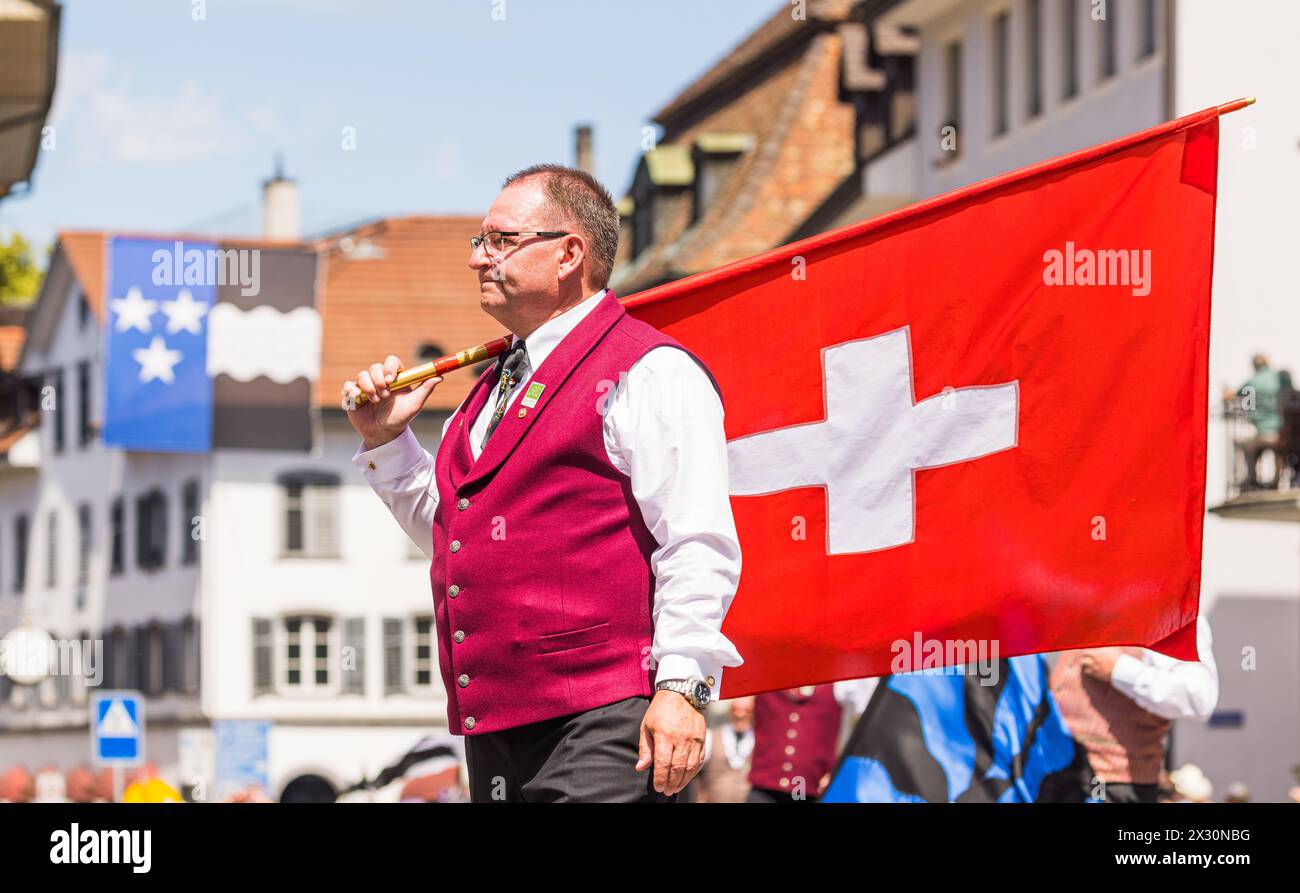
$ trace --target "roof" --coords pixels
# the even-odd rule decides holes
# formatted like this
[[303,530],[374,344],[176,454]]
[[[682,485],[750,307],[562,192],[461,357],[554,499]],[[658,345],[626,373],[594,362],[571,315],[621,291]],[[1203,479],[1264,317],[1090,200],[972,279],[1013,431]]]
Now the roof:
[[51,108],[57,75],[61,7],[51,0],[0,0],[0,97],[0,200],[8,195],[17,183],[29,182],[40,155],[42,132]]
[[742,78],[749,69],[807,38],[807,32],[831,22],[845,19],[857,0],[809,0],[804,19],[795,19],[791,3],[783,2],[769,18],[655,114],[652,120],[667,127],[676,119],[683,116],[704,99],[735,80]]
[[[316,403],[323,408],[339,409],[341,385],[361,370],[393,353],[408,366],[417,364],[420,344],[434,344],[444,353],[451,353],[502,336],[504,328],[479,308],[477,277],[468,267],[469,237],[480,230],[482,215],[455,216],[407,216],[376,221],[317,243],[322,253],[321,293],[318,298],[323,320],[322,367],[316,390]],[[435,409],[454,409],[469,391],[475,377],[466,371],[449,376],[434,392],[427,405]],[[352,250],[344,250],[350,237]]]
[[[691,158],[692,149],[733,158],[710,192],[709,205],[696,217],[694,189],[654,190],[652,242],[632,261],[626,238],[610,286],[623,295],[759,253],[786,242],[792,231],[854,172],[855,107],[840,96],[841,36],[833,25],[835,15],[845,16],[854,4],[845,2],[836,5],[810,4],[807,21],[793,20],[786,4],[731,54],[689,87],[659,115],[684,115],[676,132],[643,157],[650,184],[663,185],[662,158]],[[637,202],[645,182],[634,181]],[[723,90],[722,82],[738,77]],[[677,176],[671,185],[685,186]]]
[[2,325],[0,329],[0,372],[12,371],[15,367],[19,358],[26,333],[25,327],[21,325]]

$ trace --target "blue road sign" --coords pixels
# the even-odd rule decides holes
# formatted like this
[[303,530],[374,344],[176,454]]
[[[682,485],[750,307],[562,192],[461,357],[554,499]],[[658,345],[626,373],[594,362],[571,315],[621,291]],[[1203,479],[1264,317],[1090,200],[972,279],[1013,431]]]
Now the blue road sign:
[[93,693],[90,704],[90,721],[92,744],[92,762],[96,765],[138,766],[144,761],[144,741],[145,723],[143,694],[133,691],[106,691]]
[[250,720],[217,720],[213,723],[216,746],[216,786],[218,796],[224,796],[232,791],[252,786],[269,792],[268,765],[268,741],[271,725],[270,721]]

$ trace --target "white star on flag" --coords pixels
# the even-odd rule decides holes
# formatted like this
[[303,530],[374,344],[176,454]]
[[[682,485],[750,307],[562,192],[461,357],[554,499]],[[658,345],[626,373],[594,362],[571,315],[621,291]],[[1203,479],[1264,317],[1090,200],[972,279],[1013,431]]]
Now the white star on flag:
[[168,334],[175,334],[183,329],[197,335],[201,333],[201,319],[208,309],[208,303],[195,301],[189,289],[182,289],[175,300],[162,302],[162,308],[168,319],[166,330]]
[[174,381],[173,367],[183,359],[181,351],[168,349],[162,336],[154,335],[148,348],[133,350],[133,357],[141,366],[139,377],[142,384],[158,378],[170,385]]
[[115,299],[110,302],[113,310],[116,315],[116,330],[120,332],[135,328],[142,332],[148,333],[151,329],[150,317],[157,309],[157,302],[143,298],[139,288],[131,287],[125,299]]

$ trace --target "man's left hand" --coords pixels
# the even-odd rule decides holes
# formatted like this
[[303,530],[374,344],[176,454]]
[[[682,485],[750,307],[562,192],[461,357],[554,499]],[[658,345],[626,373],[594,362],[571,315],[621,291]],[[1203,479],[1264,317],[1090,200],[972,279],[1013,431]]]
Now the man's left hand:
[[707,725],[704,715],[693,707],[680,693],[665,690],[656,692],[642,722],[640,732],[639,759],[635,768],[639,772],[654,764],[654,787],[656,791],[669,796],[679,793],[702,768]]

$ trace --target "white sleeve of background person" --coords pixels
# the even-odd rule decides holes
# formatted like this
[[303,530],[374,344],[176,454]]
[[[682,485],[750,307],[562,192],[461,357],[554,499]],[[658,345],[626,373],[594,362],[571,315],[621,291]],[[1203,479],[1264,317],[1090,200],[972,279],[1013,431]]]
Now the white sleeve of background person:
[[722,404],[707,374],[688,354],[674,347],[657,347],[646,353],[616,387],[604,420],[605,449],[615,467],[630,477],[632,491],[645,523],[658,544],[650,559],[655,578],[653,659],[657,665],[657,679],[711,677],[720,686],[723,666],[739,666],[742,660],[734,645],[721,633],[722,622],[737,588],[742,560],[729,499],[726,446]]
[[[433,558],[432,523],[439,499],[434,479],[434,458],[422,447],[408,426],[397,438],[368,451],[359,447],[352,461],[410,538],[428,558]],[[444,438],[451,420],[450,416],[442,428]]]
[[1203,721],[1209,718],[1216,706],[1218,697],[1218,676],[1212,650],[1212,636],[1208,622],[1203,616],[1198,618],[1197,631],[1199,661],[1181,661],[1145,649],[1141,660],[1126,654],[1119,657],[1112,671],[1111,685],[1146,710],[1167,719],[1193,719]]

